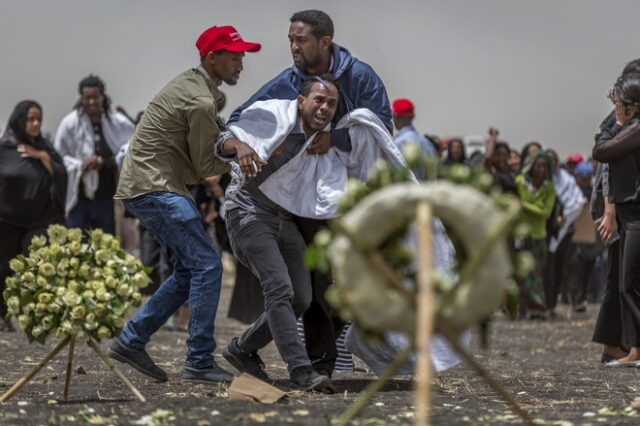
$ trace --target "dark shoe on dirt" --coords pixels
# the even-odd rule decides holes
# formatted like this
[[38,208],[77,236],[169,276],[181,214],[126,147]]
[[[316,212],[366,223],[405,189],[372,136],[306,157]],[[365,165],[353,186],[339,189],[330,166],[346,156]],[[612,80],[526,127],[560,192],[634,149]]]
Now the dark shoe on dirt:
[[528,320],[539,321],[546,321],[548,320],[548,316],[546,312],[544,311],[533,311],[533,310],[528,312],[527,317]]
[[319,374],[309,366],[301,366],[293,369],[290,375],[290,382],[295,388],[307,391],[313,391],[330,394],[335,393],[335,389],[332,384],[330,379],[326,376]]
[[586,302],[582,302],[573,306],[573,311],[576,313],[582,313],[586,312],[587,308],[587,306]]
[[129,365],[140,372],[160,382],[164,382],[168,381],[168,377],[165,371],[158,367],[148,354],[145,349],[132,349],[125,345],[117,338],[112,342],[107,351],[108,356],[118,361]]
[[2,319],[0,317],[0,332],[14,332],[15,330],[10,320],[6,319],[8,320]]
[[229,383],[233,380],[233,375],[222,368],[214,361],[213,366],[201,369],[189,367],[185,366],[182,375],[182,379],[188,381],[207,384],[225,383]]
[[312,360],[312,366],[313,370],[317,372],[318,374],[326,376],[330,379],[332,378],[332,374],[334,370],[335,366],[335,362],[330,362],[323,360],[318,360],[314,362]]
[[264,363],[256,351],[250,353],[242,350],[238,344],[238,338],[235,336],[227,346],[223,348],[222,354],[225,359],[240,372],[250,374],[258,379],[268,383],[272,383],[272,381],[265,371],[265,365]]

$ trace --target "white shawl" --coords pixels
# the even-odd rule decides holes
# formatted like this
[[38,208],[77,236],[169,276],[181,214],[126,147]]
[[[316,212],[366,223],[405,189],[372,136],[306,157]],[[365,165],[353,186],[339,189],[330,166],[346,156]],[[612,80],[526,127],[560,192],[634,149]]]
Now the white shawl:
[[[365,181],[377,160],[383,159],[388,161],[394,166],[407,166],[404,159],[386,128],[375,114],[367,109],[356,109],[343,117],[336,126],[337,129],[347,128],[351,139],[352,150],[348,153],[332,147],[326,155],[310,155],[305,150],[314,140],[315,134],[308,139],[299,153],[292,159],[266,179],[260,186],[260,190],[275,203],[294,214],[303,217],[319,219],[329,219],[337,216],[337,201],[345,193],[348,179],[353,178]],[[250,145],[262,159],[267,160],[273,152],[284,140],[294,127],[298,119],[297,100],[268,100],[255,103],[241,113],[238,121],[229,126],[232,133],[239,139]]]
[[[95,137],[92,125],[87,115],[74,110],[63,118],[58,128],[54,142],[54,147],[62,157],[69,176],[66,201],[66,214],[77,204],[79,184],[82,179],[86,198],[92,199],[99,184],[97,169],[82,173],[81,168],[82,164],[95,153]],[[102,115],[102,129],[106,142],[110,149],[115,155],[123,144],[129,141],[135,129],[134,125],[123,115],[112,110],[109,115],[110,119],[107,119],[105,114]]]
[[564,223],[558,232],[557,236],[551,238],[549,248],[550,252],[555,253],[560,243],[567,233],[581,212],[586,200],[574,177],[570,173],[560,167],[553,175],[553,181],[557,197],[563,206],[563,211]]

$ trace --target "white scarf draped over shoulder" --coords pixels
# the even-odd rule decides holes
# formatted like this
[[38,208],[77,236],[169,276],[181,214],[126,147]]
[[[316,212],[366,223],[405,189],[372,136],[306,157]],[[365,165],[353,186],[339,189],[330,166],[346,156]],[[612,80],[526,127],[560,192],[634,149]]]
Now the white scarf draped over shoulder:
[[[374,113],[363,108],[352,111],[343,117],[336,126],[337,129],[347,128],[349,132],[352,148],[351,152],[344,152],[332,146],[327,154],[319,155],[307,154],[306,149],[314,140],[315,134],[308,138],[303,147],[297,155],[266,179],[258,188],[272,201],[295,215],[317,219],[329,219],[338,216],[337,201],[345,193],[348,179],[353,178],[365,181],[376,162],[382,159],[397,167],[406,166],[406,162],[384,125]],[[267,160],[293,129],[298,121],[298,109],[296,100],[268,100],[255,103],[241,113],[238,121],[230,125],[229,129],[237,138],[250,145],[263,160]],[[239,174],[237,166],[234,173]]]
[[[76,109],[63,118],[58,128],[54,142],[54,147],[62,157],[68,174],[68,185],[65,210],[67,214],[77,205],[79,185],[82,179],[85,196],[92,200],[99,184],[98,170],[82,172],[81,167],[85,161],[95,154],[95,137],[92,124],[88,116],[79,109]],[[135,127],[125,116],[114,111],[110,111],[109,118],[103,112],[101,122],[104,139],[115,156],[123,144],[127,143],[134,133]]]

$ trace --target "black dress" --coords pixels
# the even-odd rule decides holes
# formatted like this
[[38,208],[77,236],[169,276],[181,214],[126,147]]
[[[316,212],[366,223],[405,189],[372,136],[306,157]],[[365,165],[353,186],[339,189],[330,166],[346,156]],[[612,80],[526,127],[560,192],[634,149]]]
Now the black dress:
[[[4,289],[5,278],[10,275],[9,261],[20,253],[26,254],[32,237],[44,233],[51,223],[64,223],[64,210],[67,186],[67,174],[61,158],[47,141],[40,137],[28,143],[36,149],[46,151],[50,156],[53,173],[49,173],[40,160],[21,156],[17,149],[18,144],[10,134],[0,138],[0,295]],[[0,318],[6,315],[6,306],[0,296]]]

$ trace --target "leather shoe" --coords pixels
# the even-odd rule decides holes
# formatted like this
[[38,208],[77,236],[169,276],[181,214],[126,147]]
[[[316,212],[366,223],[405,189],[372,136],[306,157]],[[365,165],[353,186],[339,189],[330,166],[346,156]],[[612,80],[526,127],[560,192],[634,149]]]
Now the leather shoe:
[[309,366],[301,366],[293,369],[290,375],[290,381],[293,386],[304,391],[313,391],[330,394],[336,393],[336,391],[332,384],[330,379],[326,376],[319,374]]
[[182,375],[182,379],[188,381],[207,384],[218,383],[229,383],[233,380],[233,375],[222,368],[214,361],[212,366],[201,369],[185,366]]
[[238,344],[238,338],[234,337],[228,345],[223,348],[222,354],[225,359],[240,372],[249,374],[267,383],[272,383],[271,379],[266,372],[264,363],[256,351],[250,352],[243,351]]
[[109,347],[107,351],[108,356],[118,361],[129,365],[140,372],[160,382],[164,382],[168,381],[168,377],[165,371],[158,367],[148,354],[145,349],[133,349],[125,345],[117,338],[115,338]]

